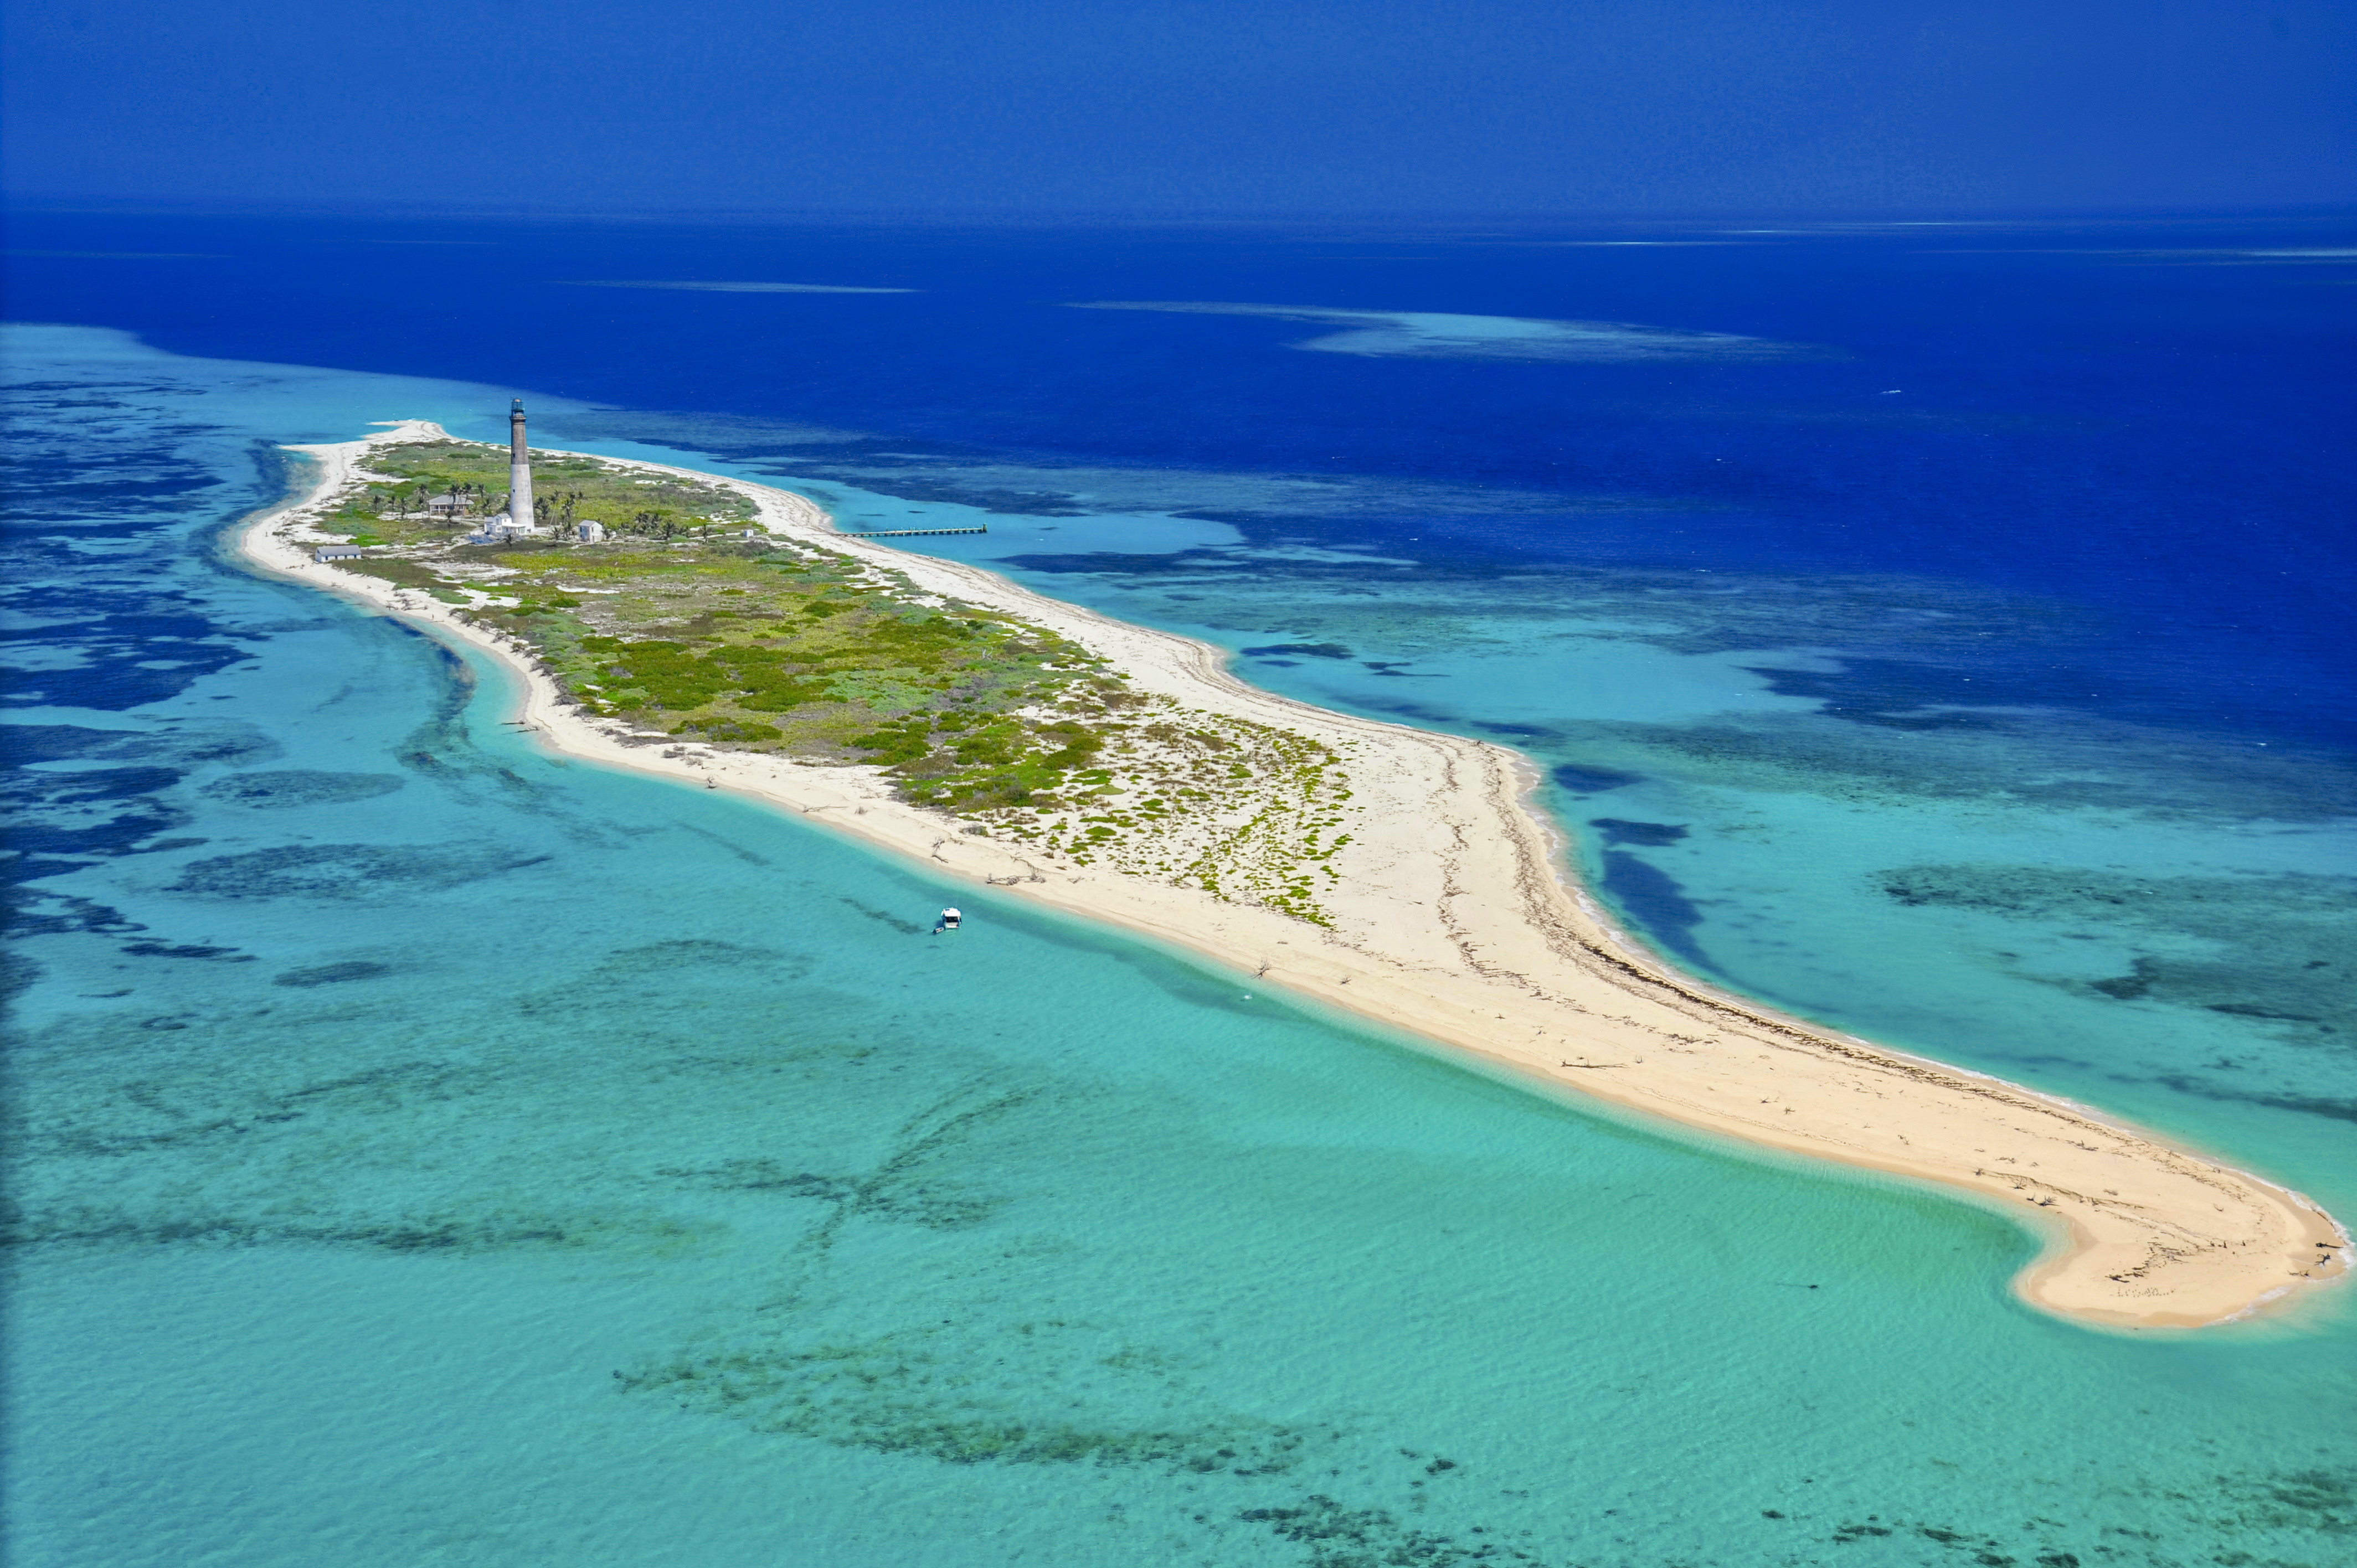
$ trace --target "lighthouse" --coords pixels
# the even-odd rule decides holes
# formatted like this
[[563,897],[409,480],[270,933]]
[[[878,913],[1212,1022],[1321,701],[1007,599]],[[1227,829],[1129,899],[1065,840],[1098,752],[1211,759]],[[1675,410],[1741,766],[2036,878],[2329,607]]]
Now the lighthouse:
[[516,528],[529,530],[536,524],[532,489],[532,478],[526,437],[526,418],[522,399],[513,400],[511,416],[511,446],[510,516]]

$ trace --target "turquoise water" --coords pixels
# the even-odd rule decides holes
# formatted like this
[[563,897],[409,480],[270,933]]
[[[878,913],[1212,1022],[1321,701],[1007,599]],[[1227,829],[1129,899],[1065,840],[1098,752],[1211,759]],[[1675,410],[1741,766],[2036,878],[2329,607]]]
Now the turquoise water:
[[[1211,1564],[2347,1563],[2357,1536],[2357,1346],[2346,1305],[2203,1337],[2096,1335],[2022,1310],[2005,1291],[2034,1240],[1988,1213],[1889,1181],[1749,1158],[1555,1103],[1255,991],[1251,982],[958,887],[974,919],[953,942],[922,935],[946,884],[717,795],[565,765],[504,728],[504,678],[385,621],[218,563],[205,542],[288,482],[271,443],[349,436],[397,413],[476,432],[504,390],[168,357],[93,333],[16,339],[25,486],[18,553],[71,591],[32,604],[23,800],[44,827],[12,1063],[20,1232],[9,1321],[13,1557],[23,1563],[1189,1563]],[[1831,929],[1873,857],[1795,865],[1794,843],[1866,836],[1883,798],[1828,799],[1752,771],[1675,772],[1623,725],[1678,712],[1805,725],[1812,707],[1736,656],[1593,633],[1573,645],[1624,706],[1575,714],[1534,682],[1543,759],[1574,721],[1592,794],[1566,811],[1620,822],[1706,912],[1684,928],[1710,967],[1797,1004],[2147,1114],[2120,1061],[2050,1047],[2110,1027],[2094,997],[2040,977],[2060,894],[1925,881],[1818,968],[1794,961],[1761,910],[1804,897]],[[1157,614],[1250,647],[1275,638],[1470,665],[1507,606],[1489,588],[1451,631],[1428,584],[1359,609],[1263,567],[1261,593]],[[2344,1147],[2250,1098],[2206,1101],[2197,1133],[2350,1209]],[[1912,929],[1890,909],[2012,942],[2029,1010],[1929,940],[1901,951],[1910,984],[1848,985],[1854,953]],[[2217,834],[2046,800],[2049,843],[2204,865]],[[1921,828],[1924,865],[2036,826],[1962,794]],[[1392,703],[1372,676],[1311,655],[1253,677],[1348,706]],[[2309,867],[2312,841],[2257,832],[2220,879]],[[1111,607],[1146,604],[1121,577],[1033,570],[1032,579]],[[2147,1063],[2206,1050],[2157,1003]],[[1567,626],[1631,614],[1599,599],[1554,613]],[[1482,719],[1514,723],[1504,675]]]
[[[1805,1016],[2086,1101],[2287,1182],[2342,1211],[2357,1205],[2347,1125],[2357,1117],[2357,997],[2348,955],[2357,949],[2357,823],[2345,751],[2058,710],[2002,667],[1981,677],[2000,691],[1861,690],[1859,648],[1934,660],[2001,640],[2015,664],[2084,657],[2083,607],[1922,578],[1709,571],[1437,570],[1413,556],[1252,542],[1209,515],[1241,501],[1237,478],[1183,474],[1082,476],[931,460],[928,488],[957,494],[1067,484],[1067,510],[892,496],[790,467],[689,459],[809,492],[855,527],[988,527],[986,537],[909,538],[902,546],[1005,570],[1042,592],[1226,646],[1246,679],[1318,704],[1514,744],[1550,773],[1543,799],[1573,837],[1587,882],[1670,959]],[[1092,478],[1138,487],[1142,495],[1091,493]],[[605,450],[680,458],[659,448],[603,441]]]

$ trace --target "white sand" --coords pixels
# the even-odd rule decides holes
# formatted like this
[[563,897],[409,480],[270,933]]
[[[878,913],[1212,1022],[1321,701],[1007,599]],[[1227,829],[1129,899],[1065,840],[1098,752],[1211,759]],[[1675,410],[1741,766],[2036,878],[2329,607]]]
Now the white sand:
[[1103,866],[1084,867],[966,832],[956,819],[896,801],[879,768],[816,766],[694,746],[673,759],[570,705],[520,644],[454,618],[449,607],[382,581],[311,563],[310,510],[343,489],[369,444],[440,436],[438,427],[410,422],[364,442],[298,448],[322,466],[311,494],[250,524],[240,542],[253,562],[498,654],[525,677],[519,719],[552,748],[604,765],[685,780],[774,804],[958,878],[1182,946],[1295,993],[1471,1053],[1550,1085],[1733,1139],[1940,1183],[2040,1223],[2053,1243],[2015,1286],[2030,1304],[2082,1320],[2124,1326],[2204,1326],[2284,1303],[2301,1286],[2346,1274],[2349,1235],[2301,1196],[2050,1095],[1791,1020],[1679,974],[1620,936],[1569,880],[1557,835],[1524,800],[1538,779],[1523,757],[1497,746],[1346,716],[1259,692],[1232,677],[1218,649],[1045,598],[984,571],[838,536],[817,506],[789,492],[683,469],[659,470],[728,486],[755,500],[770,531],[901,572],[920,588],[1023,617],[1108,657],[1142,692],[1316,737],[1349,757],[1351,843],[1329,863],[1342,876],[1322,897],[1332,929]]

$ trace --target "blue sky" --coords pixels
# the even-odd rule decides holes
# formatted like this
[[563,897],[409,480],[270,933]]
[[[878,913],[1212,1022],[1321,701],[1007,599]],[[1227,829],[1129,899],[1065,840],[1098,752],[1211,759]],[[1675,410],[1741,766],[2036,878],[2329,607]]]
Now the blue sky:
[[2337,205],[2357,196],[2357,0],[920,0],[905,4],[409,0],[359,5],[327,0],[45,0],[16,7],[5,32],[5,188],[19,199],[608,211],[686,210],[1173,213],[2072,210]]

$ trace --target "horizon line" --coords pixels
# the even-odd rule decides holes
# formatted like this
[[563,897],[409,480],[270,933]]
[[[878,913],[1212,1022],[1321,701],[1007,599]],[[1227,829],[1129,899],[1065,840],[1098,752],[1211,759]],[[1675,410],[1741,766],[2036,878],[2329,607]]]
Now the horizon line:
[[148,196],[0,194],[0,210],[41,215],[313,217],[409,220],[456,220],[632,224],[693,221],[739,223],[880,222],[1049,226],[1093,223],[1126,226],[1260,225],[1291,223],[1370,223],[1437,225],[1474,223],[1713,224],[1744,220],[1843,225],[1959,227],[2056,223],[2197,223],[2237,220],[2319,221],[2357,218],[2357,203],[2206,207],[1907,206],[1903,207],[1485,208],[1320,209],[1269,207],[1149,209],[973,206],[587,208],[451,202],[265,200]]

